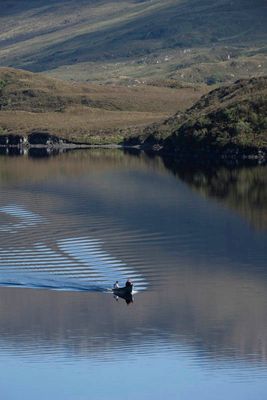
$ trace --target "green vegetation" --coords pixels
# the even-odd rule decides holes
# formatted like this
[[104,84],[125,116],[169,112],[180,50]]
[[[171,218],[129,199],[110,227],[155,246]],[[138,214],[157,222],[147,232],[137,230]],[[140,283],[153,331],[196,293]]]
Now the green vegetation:
[[192,107],[184,113],[179,113],[167,120],[162,124],[155,125],[146,129],[143,134],[130,141],[144,145],[159,145],[163,147],[164,151],[173,151],[180,155],[185,153],[195,156],[199,156],[205,152],[206,154],[215,155],[219,152],[224,153],[230,150],[235,150],[234,154],[238,154],[243,151],[252,152],[257,149],[267,150],[267,77],[248,80],[242,80],[238,81],[234,84],[216,89],[205,95]]
[[261,97],[250,100],[244,100],[240,102],[237,98],[231,105],[212,111],[200,116],[196,115],[191,119],[185,122],[177,131],[173,133],[169,140],[172,144],[183,148],[190,144],[191,149],[203,147],[209,148],[212,146],[219,147],[223,147],[231,145],[245,147],[250,147],[267,148],[267,95],[265,98]]
[[5,80],[0,80],[0,94],[2,90],[6,87],[7,83]]

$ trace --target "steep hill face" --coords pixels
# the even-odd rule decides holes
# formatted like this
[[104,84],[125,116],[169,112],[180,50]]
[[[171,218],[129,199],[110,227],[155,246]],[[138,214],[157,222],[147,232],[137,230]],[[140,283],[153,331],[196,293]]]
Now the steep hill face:
[[[231,75],[261,74],[266,69],[267,5],[265,0],[238,0],[234,1],[224,0],[137,0],[114,1],[110,0],[48,0],[27,1],[6,0],[1,8],[0,27],[0,65],[22,67],[34,71],[53,71],[69,78],[74,76],[84,80],[103,79],[145,79],[162,77],[192,81],[203,81],[210,82],[231,79]],[[212,64],[219,65],[217,73],[213,72]],[[95,66],[101,66],[101,71],[96,70]],[[198,70],[191,67],[198,64]]]

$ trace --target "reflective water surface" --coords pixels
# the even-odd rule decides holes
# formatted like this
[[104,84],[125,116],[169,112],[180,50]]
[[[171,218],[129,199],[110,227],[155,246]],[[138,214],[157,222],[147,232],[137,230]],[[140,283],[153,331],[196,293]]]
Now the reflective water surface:
[[[121,394],[127,399],[161,399],[167,396],[177,399],[243,399],[264,400],[267,394],[267,168],[262,166],[250,168],[201,168],[176,165],[171,159],[125,154],[119,150],[98,150],[94,149],[41,158],[22,156],[0,156],[0,386],[3,399],[21,399],[24,393],[28,399],[116,399]],[[135,283],[134,303],[127,305],[124,300],[114,298],[110,290],[116,279],[122,286],[129,276]]]

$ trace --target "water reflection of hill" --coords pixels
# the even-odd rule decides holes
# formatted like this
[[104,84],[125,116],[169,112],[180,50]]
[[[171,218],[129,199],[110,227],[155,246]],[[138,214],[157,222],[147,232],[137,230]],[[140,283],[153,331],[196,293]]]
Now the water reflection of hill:
[[[28,182],[42,181],[48,178],[52,175],[57,176],[81,176],[91,170],[99,172],[116,168],[120,169],[135,168],[141,170],[145,168],[158,169],[156,170],[166,171],[161,159],[153,160],[141,153],[138,157],[132,157],[129,155],[125,155],[123,151],[116,149],[105,149],[77,150],[69,152],[56,153],[44,153],[44,149],[40,149],[39,158],[36,152],[34,156],[22,155],[17,153],[10,157],[0,153],[0,182],[10,182],[18,180],[16,179],[25,180]],[[22,175],[21,170],[25,171]]]
[[[101,173],[110,169],[133,168],[142,171],[145,167],[163,174],[168,170],[204,197],[214,199],[235,211],[251,223],[255,229],[267,229],[267,166],[243,167],[222,167],[216,166],[198,167],[193,165],[177,163],[171,158],[149,157],[142,153],[137,153],[133,156],[114,149],[94,149],[89,151],[78,151],[67,153],[52,154],[49,158],[42,158],[12,157],[12,163],[7,161],[7,157],[0,157],[0,182],[5,183],[17,180],[31,182],[39,182],[52,176],[80,176],[87,173],[89,164],[91,169]],[[26,172],[22,176],[20,172],[21,168]]]
[[238,212],[241,216],[248,220],[256,229],[267,229],[267,167],[263,166],[227,168],[228,167],[197,167],[190,165],[183,165],[175,163],[172,159],[164,159],[164,163],[176,176],[203,196],[215,199],[233,210]]

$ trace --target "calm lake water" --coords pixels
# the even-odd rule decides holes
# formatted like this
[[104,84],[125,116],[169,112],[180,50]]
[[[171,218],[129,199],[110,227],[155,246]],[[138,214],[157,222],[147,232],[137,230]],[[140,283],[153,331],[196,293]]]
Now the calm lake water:
[[[235,400],[264,400],[267,393],[267,168],[188,168],[157,157],[124,154],[121,150],[90,150],[61,154],[55,157],[44,158],[0,156],[0,378],[1,398],[8,400],[49,400],[117,399],[120,394],[124,399]],[[128,276],[135,282],[134,302],[128,305],[123,299],[115,299],[109,291],[116,279],[123,285]]]

